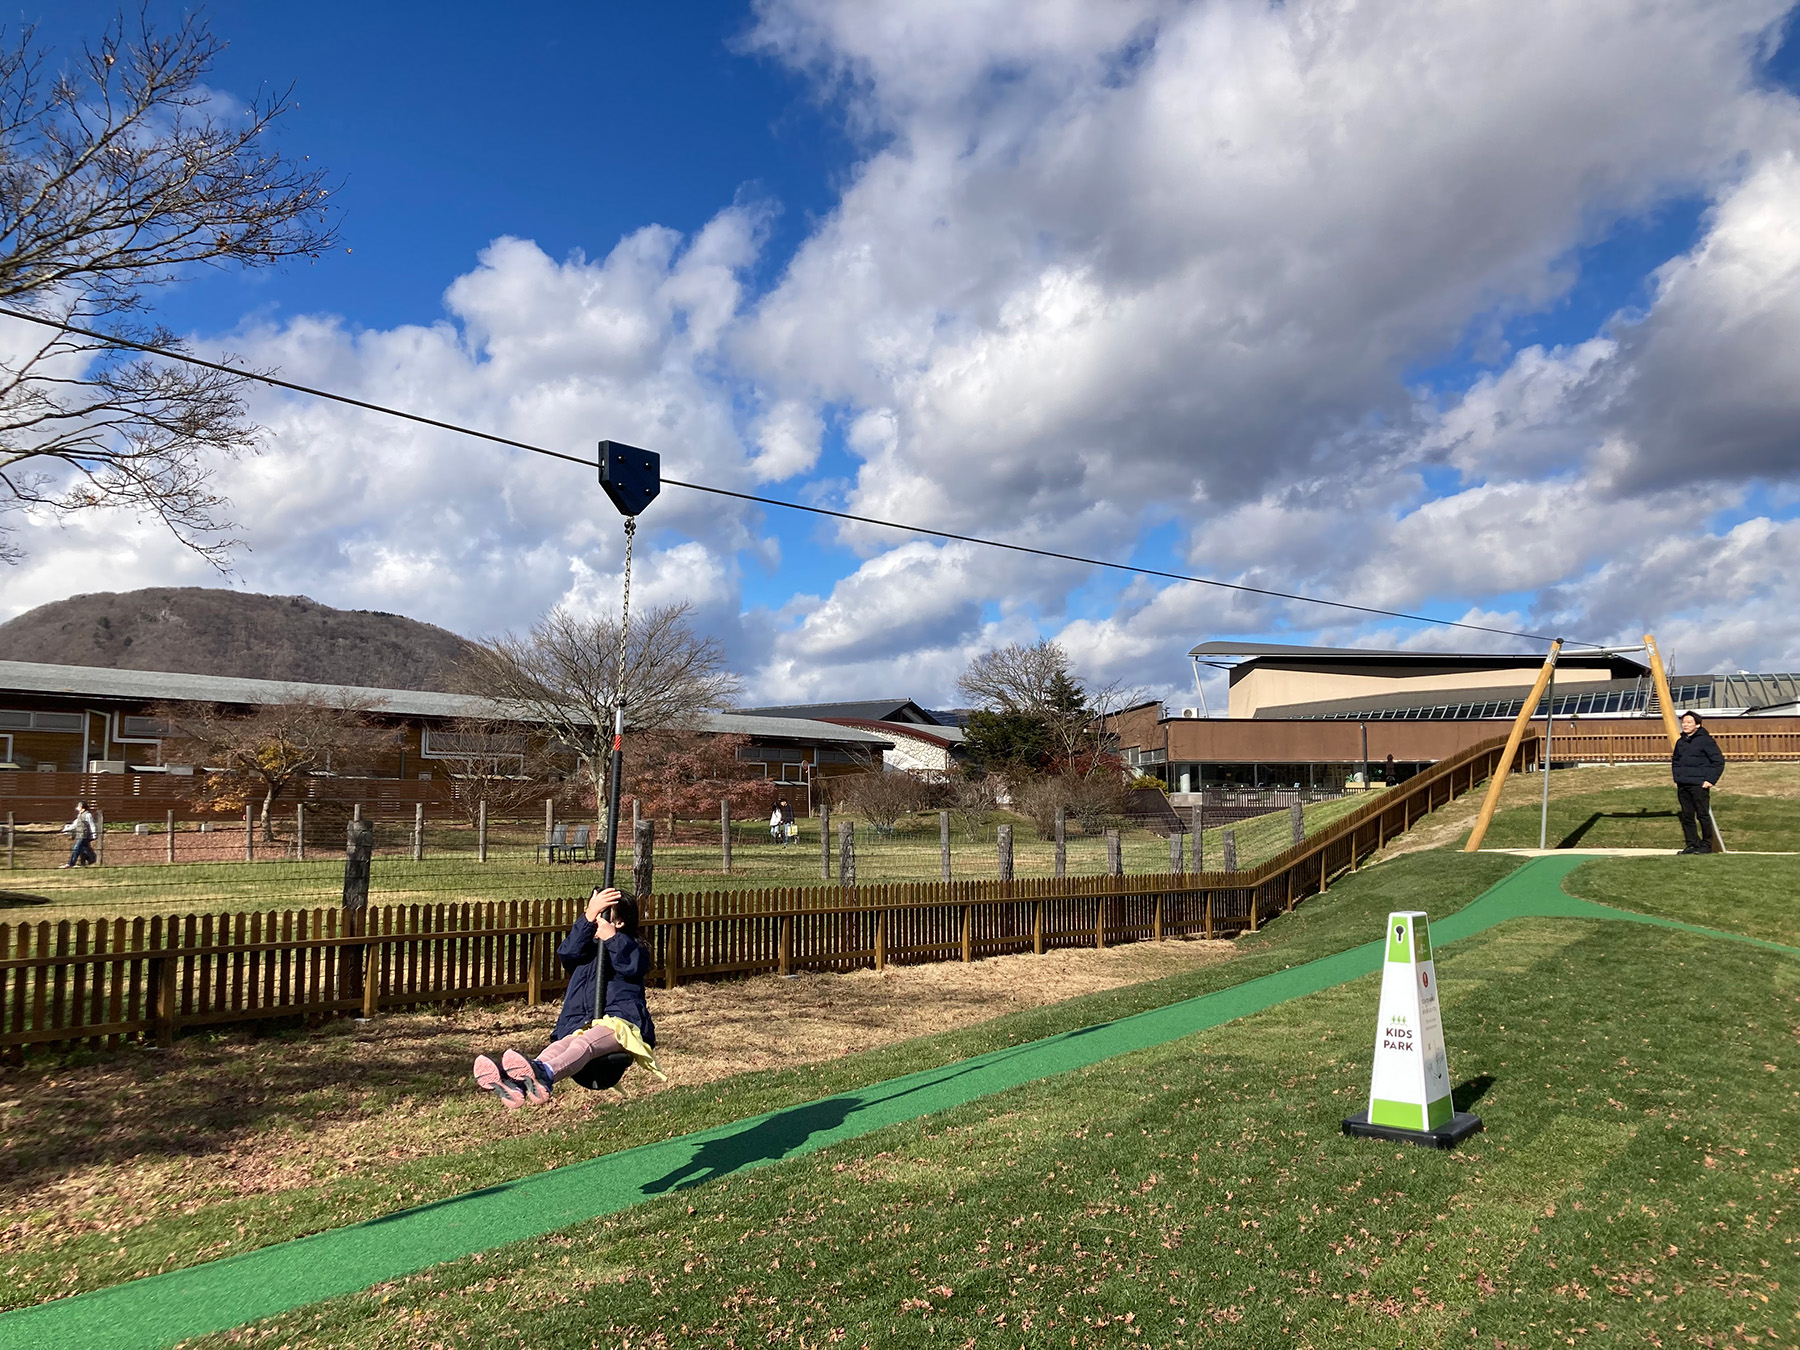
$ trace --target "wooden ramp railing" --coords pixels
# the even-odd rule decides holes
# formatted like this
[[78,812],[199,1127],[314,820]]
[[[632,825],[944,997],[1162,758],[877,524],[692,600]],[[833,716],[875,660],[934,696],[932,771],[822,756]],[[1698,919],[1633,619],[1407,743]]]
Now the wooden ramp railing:
[[[554,950],[583,902],[567,899],[105,919],[0,926],[0,1048],[85,1042],[96,1048],[135,1038],[168,1044],[181,1028],[354,1013],[468,999],[522,997],[533,1003],[558,995],[566,983]],[[843,970],[1188,936],[1228,937],[1291,910],[1426,815],[1482,782],[1494,769],[1504,743],[1498,736],[1433,766],[1260,866],[1246,871],[1059,879],[733,890],[645,897],[643,938],[653,958],[652,982],[798,970]]]

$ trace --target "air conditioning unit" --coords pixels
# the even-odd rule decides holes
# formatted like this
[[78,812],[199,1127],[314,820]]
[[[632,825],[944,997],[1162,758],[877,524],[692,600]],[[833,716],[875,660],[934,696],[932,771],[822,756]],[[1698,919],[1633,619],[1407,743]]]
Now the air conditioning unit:
[[1181,717],[1190,719],[1199,717],[1199,709],[1192,707],[1183,707],[1181,710]]
[[89,760],[87,770],[89,774],[123,774],[127,771],[125,761],[96,760]]

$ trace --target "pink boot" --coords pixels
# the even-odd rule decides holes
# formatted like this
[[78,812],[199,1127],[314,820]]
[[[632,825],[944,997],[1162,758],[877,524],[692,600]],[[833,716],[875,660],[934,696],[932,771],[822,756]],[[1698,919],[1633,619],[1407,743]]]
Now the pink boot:
[[534,1105],[542,1105],[550,1100],[553,1077],[548,1080],[541,1074],[531,1060],[515,1050],[509,1049],[503,1053],[502,1062],[505,1074],[521,1088],[524,1099]]
[[504,1073],[492,1059],[484,1055],[474,1060],[473,1076],[479,1088],[493,1093],[507,1110],[516,1109],[523,1104],[526,1098],[518,1083]]

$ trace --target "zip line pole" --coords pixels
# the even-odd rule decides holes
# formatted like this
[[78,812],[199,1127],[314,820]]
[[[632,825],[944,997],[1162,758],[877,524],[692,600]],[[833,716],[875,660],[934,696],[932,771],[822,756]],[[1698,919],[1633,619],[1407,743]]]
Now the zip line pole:
[[1471,854],[1479,850],[1498,804],[1499,798],[1525,732],[1535,712],[1538,702],[1550,680],[1564,639],[1558,638],[1553,641],[1544,665],[1540,671],[1511,730],[1500,760],[1496,767],[1476,822],[1463,851]]
[[1652,635],[1644,634],[1644,644],[1649,653],[1654,687],[1658,697],[1661,718],[1666,735],[1672,750],[1679,738],[1679,731],[1666,671],[1658,648]]

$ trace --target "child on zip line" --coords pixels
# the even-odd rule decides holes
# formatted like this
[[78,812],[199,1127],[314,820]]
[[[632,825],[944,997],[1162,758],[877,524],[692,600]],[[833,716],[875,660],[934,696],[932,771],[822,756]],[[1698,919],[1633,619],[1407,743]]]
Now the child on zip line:
[[652,1055],[657,1035],[643,994],[649,956],[637,939],[639,915],[635,899],[615,889],[595,887],[585,908],[556,952],[570,978],[551,1043],[534,1059],[507,1048],[498,1064],[485,1054],[474,1059],[473,1076],[478,1087],[493,1093],[507,1109],[548,1103],[555,1083],[568,1078],[593,1091],[614,1086],[633,1063],[641,1064],[659,1079],[667,1079]]

